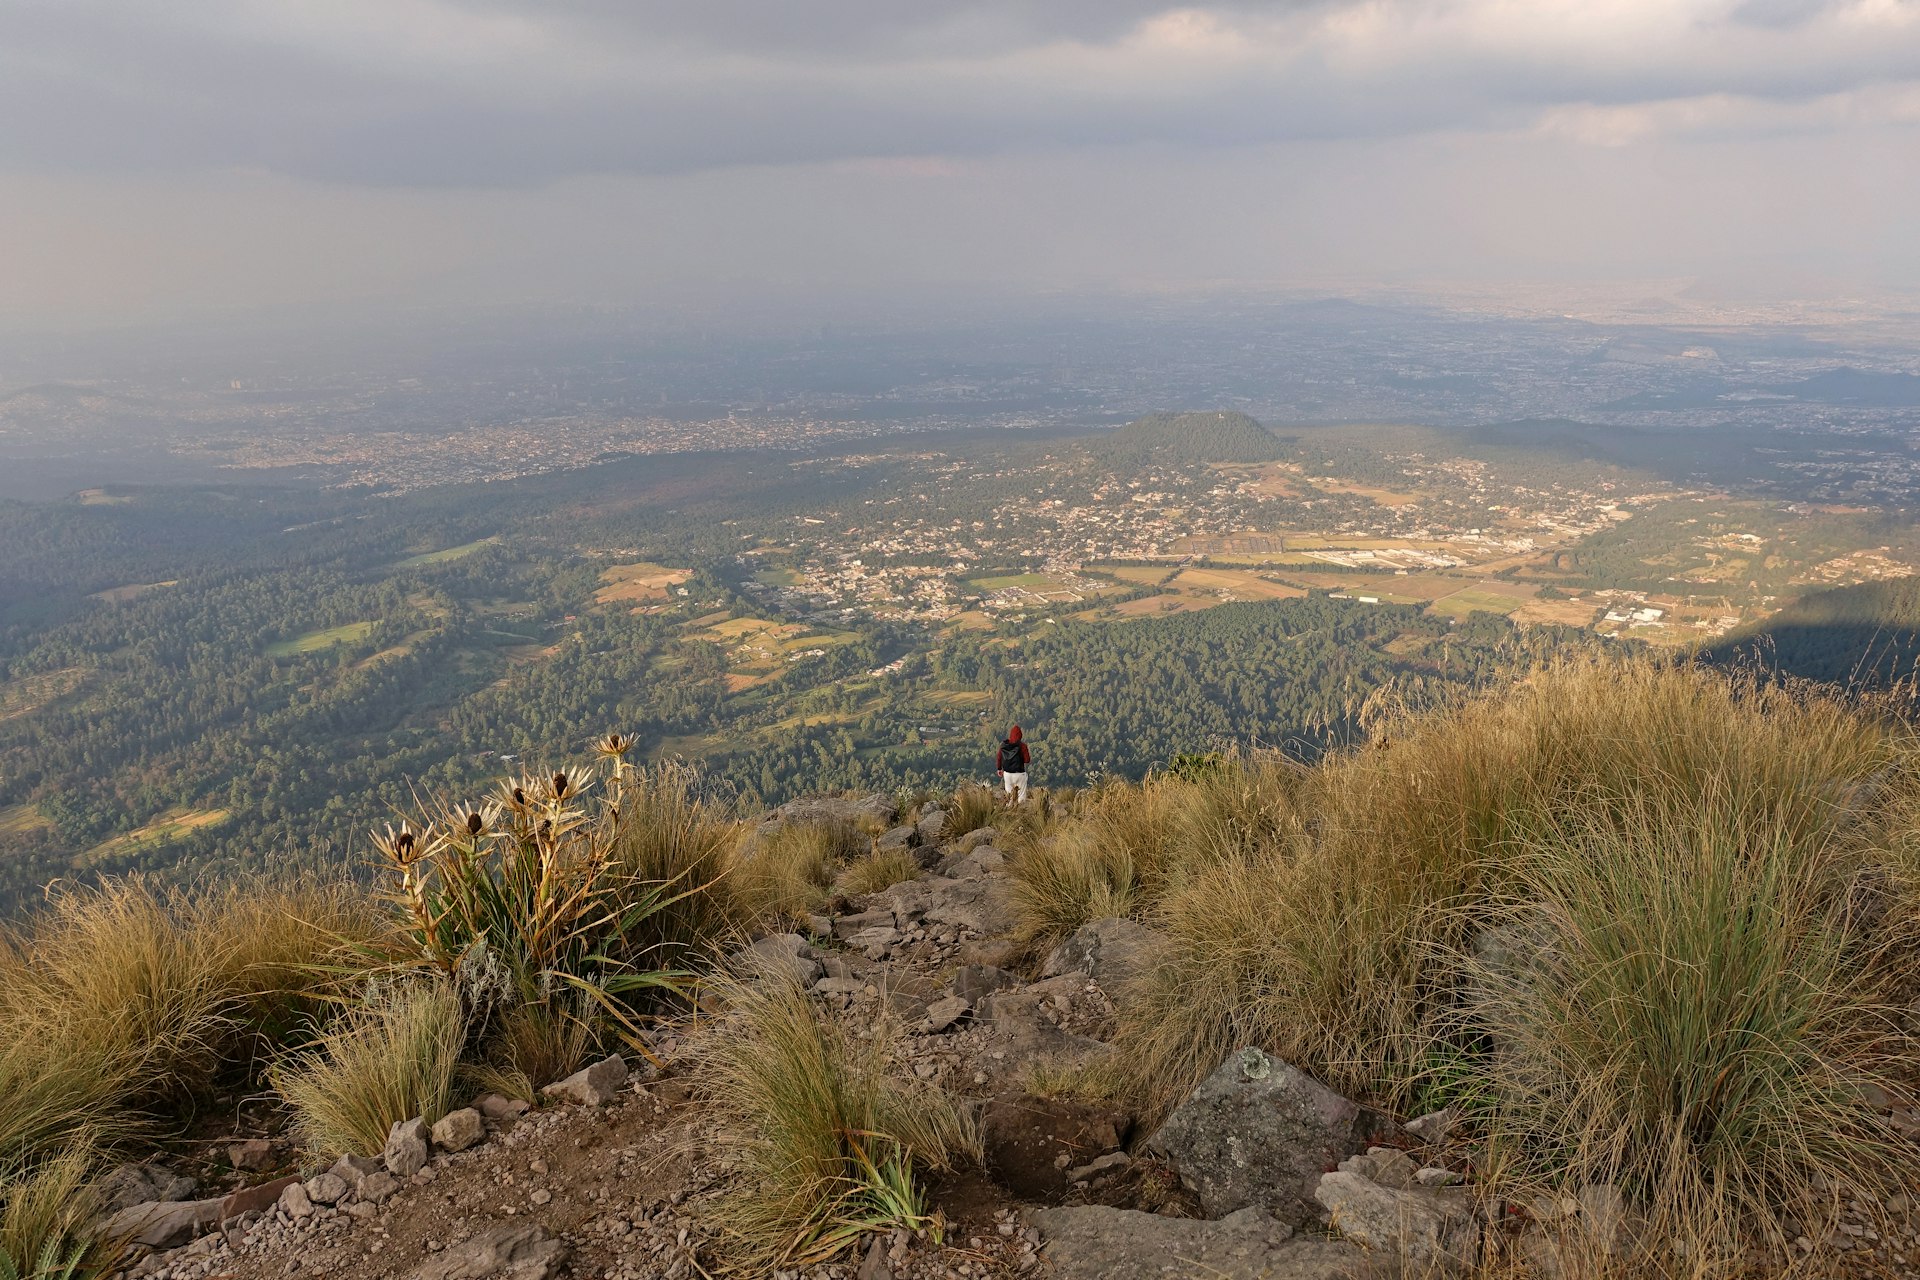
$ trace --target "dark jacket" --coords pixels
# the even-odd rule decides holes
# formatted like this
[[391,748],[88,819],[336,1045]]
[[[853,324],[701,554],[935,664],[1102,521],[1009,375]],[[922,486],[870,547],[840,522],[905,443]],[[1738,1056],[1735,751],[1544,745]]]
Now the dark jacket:
[[1030,758],[1030,754],[1024,741],[1016,742],[1009,739],[1001,743],[997,758],[997,769],[1004,773],[1022,773],[1027,771]]

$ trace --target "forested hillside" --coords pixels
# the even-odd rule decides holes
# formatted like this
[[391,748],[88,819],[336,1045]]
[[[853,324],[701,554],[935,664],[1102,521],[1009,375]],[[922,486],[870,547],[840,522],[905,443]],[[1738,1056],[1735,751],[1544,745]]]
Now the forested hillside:
[[1813,593],[1791,604],[1761,624],[1744,629],[1708,651],[1718,661],[1751,664],[1788,675],[1836,683],[1855,688],[1876,688],[1913,676],[1920,653],[1920,579],[1908,578],[1894,581],[1866,583]]

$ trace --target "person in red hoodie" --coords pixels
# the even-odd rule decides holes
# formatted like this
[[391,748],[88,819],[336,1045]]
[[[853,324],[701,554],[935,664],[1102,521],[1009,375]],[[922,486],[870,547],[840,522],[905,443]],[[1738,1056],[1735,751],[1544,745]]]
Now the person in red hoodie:
[[1004,794],[1009,797],[1008,803],[1023,803],[1028,799],[1030,751],[1024,742],[1021,726],[1014,724],[1009,730],[997,753],[996,768],[1002,780]]

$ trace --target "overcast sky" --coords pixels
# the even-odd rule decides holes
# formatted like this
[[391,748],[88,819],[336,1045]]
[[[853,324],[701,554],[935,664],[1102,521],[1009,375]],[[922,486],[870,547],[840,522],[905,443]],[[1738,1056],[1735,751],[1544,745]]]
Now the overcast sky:
[[586,301],[672,306],[699,296],[877,296],[927,291],[1284,286],[1338,279],[1580,280],[1680,276],[1910,288],[1920,285],[1920,0],[1298,0],[1173,7],[1137,0],[0,0],[0,322],[62,324],[162,317],[196,309],[319,303]]

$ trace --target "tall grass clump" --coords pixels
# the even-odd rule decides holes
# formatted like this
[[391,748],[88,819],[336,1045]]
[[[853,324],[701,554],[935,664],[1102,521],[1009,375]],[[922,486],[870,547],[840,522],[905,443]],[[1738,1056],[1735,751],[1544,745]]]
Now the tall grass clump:
[[668,886],[667,896],[658,910],[636,925],[632,945],[652,948],[656,963],[680,968],[707,952],[727,932],[736,911],[730,878],[741,825],[730,806],[707,792],[700,776],[685,764],[665,762],[627,771],[622,790],[622,810],[614,853],[622,873],[634,883]]
[[1178,854],[1176,816],[1185,785],[1169,779],[1152,779],[1140,784],[1109,783],[1083,799],[1077,821],[1052,834],[1013,840],[1009,870],[1013,878],[1013,902],[1023,941],[1036,944],[1052,941],[1097,918],[1138,914],[1163,890]]
[[362,893],[346,885],[248,879],[218,890],[162,889],[137,877],[89,886],[58,886],[40,913],[21,925],[0,946],[0,1177],[23,1175],[54,1155],[112,1142],[162,1123],[167,1110],[188,1107],[222,1083],[250,1081],[263,1052],[301,1031],[305,1018],[333,985],[327,968],[344,940],[370,937],[374,927]]
[[1501,1106],[1494,1127],[1512,1161],[1536,1175],[1630,1187],[1653,1213],[1664,1237],[1689,1236],[1696,1247],[1733,1238],[1740,1227],[1772,1228],[1783,1208],[1806,1222],[1851,1199],[1873,1201],[1912,1175],[1913,1155],[1862,1101],[1868,1086],[1898,1088],[1884,1073],[1915,1047],[1900,1042],[1894,998],[1920,967],[1909,922],[1890,934],[1867,904],[1883,887],[1854,850],[1772,806],[1746,805],[1718,788],[1696,797],[1692,811],[1623,796],[1609,815],[1580,814],[1523,862],[1513,904],[1500,915],[1505,946],[1475,974],[1487,994],[1466,1015],[1495,1045],[1485,1064]]
[[914,879],[921,874],[921,867],[911,852],[903,849],[876,850],[852,862],[839,876],[835,883],[836,891],[849,896],[856,897],[879,892],[895,884]]
[[713,988],[725,1010],[703,1045],[704,1081],[726,1121],[724,1133],[746,1177],[724,1213],[738,1261],[758,1274],[823,1262],[868,1232],[934,1226],[917,1175],[978,1158],[977,1140],[970,1123],[949,1095],[889,1071],[890,1038],[853,1039],[782,975],[758,972],[718,977]]
[[1014,903],[1024,939],[1032,943],[1052,942],[1092,920],[1110,916],[1147,916],[1171,893],[1208,867],[1247,859],[1292,832],[1298,823],[1293,796],[1302,770],[1276,755],[1210,760],[1210,767],[1188,776],[1160,775],[1136,785],[1109,783],[1080,799],[1076,820],[1050,835],[1028,833],[1010,840]]
[[35,1167],[0,1177],[0,1280],[90,1280],[110,1274],[119,1263],[119,1251],[112,1241],[95,1240],[89,1226],[98,1206],[89,1184],[97,1158],[90,1142],[81,1138]]
[[730,877],[729,892],[745,925],[795,919],[825,907],[840,866],[867,848],[866,840],[852,824],[832,819],[786,823],[766,835],[755,835],[744,842]]
[[293,1112],[296,1127],[311,1149],[326,1152],[373,1153],[383,1148],[392,1124],[418,1116],[431,1122],[446,1114],[468,1036],[460,994],[445,980],[408,985],[379,993],[332,1025],[313,1048],[290,1056],[274,1066],[271,1081]]
[[[1794,849],[1861,846],[1846,833],[1872,821],[1851,803],[1863,782],[1887,769],[1901,754],[1888,732],[1831,702],[1702,670],[1637,662],[1600,662],[1549,667],[1513,688],[1424,720],[1394,723],[1379,744],[1327,760],[1300,779],[1293,801],[1299,816],[1168,890],[1154,915],[1170,941],[1122,1029],[1141,1093],[1164,1107],[1188,1091],[1238,1043],[1259,1044],[1346,1090],[1395,1106],[1429,1095],[1436,1075],[1483,1074],[1477,1039],[1462,1032],[1458,1011],[1479,989],[1478,958],[1516,903],[1541,892],[1550,852],[1590,841],[1592,830],[1699,812],[1699,796],[1715,797],[1715,820],[1731,831],[1768,832]],[[1829,877],[1822,901],[1834,901],[1844,886]],[[1871,1022],[1869,1010],[1856,1006],[1840,1016]],[[1831,878],[1843,861],[1809,864]],[[1786,1057],[1773,1057],[1769,1069],[1796,1070]],[[1673,864],[1662,873],[1685,879],[1685,866]],[[1701,1006],[1702,1019],[1729,1016]]]

